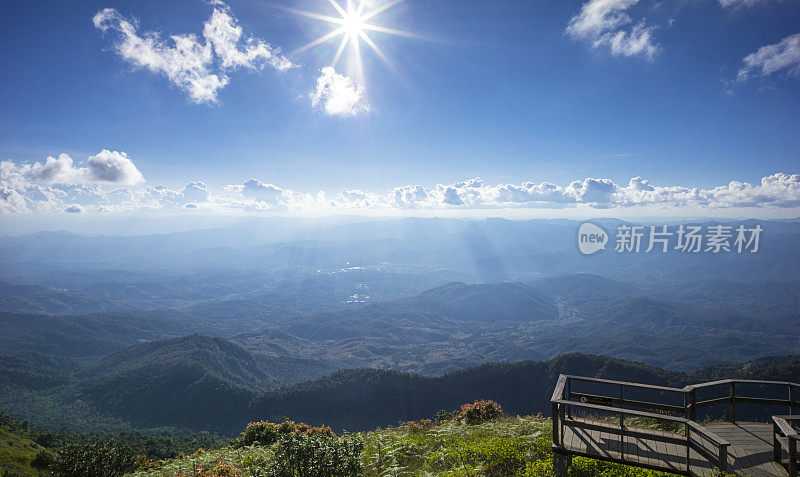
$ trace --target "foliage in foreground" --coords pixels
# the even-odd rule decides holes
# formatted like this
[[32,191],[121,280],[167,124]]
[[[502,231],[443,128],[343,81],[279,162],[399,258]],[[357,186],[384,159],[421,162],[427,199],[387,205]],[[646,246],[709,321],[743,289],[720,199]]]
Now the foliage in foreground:
[[[214,451],[203,451],[178,459],[151,463],[134,473],[134,477],[296,477],[304,476],[335,477],[384,477],[417,476],[469,477],[552,477],[551,421],[540,416],[518,417],[497,417],[469,425],[459,413],[441,413],[438,419],[409,422],[396,427],[340,437],[325,432],[309,431],[310,427],[289,422],[283,424],[253,423],[230,446]],[[576,457],[569,473],[575,477],[655,477],[667,474]],[[264,445],[274,438],[273,444]]]

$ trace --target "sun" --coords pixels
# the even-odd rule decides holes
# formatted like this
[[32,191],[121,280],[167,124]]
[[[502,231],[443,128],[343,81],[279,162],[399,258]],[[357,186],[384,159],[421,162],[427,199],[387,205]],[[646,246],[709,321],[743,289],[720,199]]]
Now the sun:
[[326,22],[334,25],[334,30],[294,51],[293,54],[298,54],[327,42],[341,37],[338,48],[330,64],[334,68],[342,58],[349,45],[352,52],[357,80],[363,84],[363,64],[361,54],[361,42],[367,45],[387,66],[392,72],[396,71],[392,63],[376,43],[370,36],[370,32],[374,32],[417,38],[417,36],[407,32],[371,23],[371,20],[404,0],[389,0],[378,6],[372,7],[370,2],[363,0],[346,0],[343,5],[337,0],[327,0],[328,4],[333,8],[338,16],[334,16],[300,10],[288,7],[277,7],[283,10],[309,18]]
[[345,30],[346,35],[356,36],[360,36],[363,32],[364,22],[361,15],[357,11],[353,11],[349,5],[348,8],[347,15],[343,19],[343,26]]

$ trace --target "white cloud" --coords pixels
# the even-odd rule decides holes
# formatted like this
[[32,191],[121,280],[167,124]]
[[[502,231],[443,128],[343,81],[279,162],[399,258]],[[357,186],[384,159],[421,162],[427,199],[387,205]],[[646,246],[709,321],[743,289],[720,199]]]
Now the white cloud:
[[69,184],[106,183],[128,185],[134,185],[144,182],[144,177],[125,152],[104,150],[88,158],[87,167],[79,167],[75,165],[73,160],[68,154],[61,154],[57,157],[47,157],[44,163],[37,162],[32,164],[18,164],[8,161],[0,162],[0,173],[7,181],[27,181],[44,184]]
[[621,30],[611,33],[607,33],[595,41],[595,46],[606,44],[610,46],[611,52],[615,55],[628,57],[642,55],[648,58],[653,58],[660,49],[652,40],[652,35],[653,27],[646,27],[643,20],[628,31]]
[[74,173],[75,165],[60,156],[37,167],[5,161],[0,164],[0,213],[50,213],[172,209],[199,209],[221,211],[275,211],[290,212],[370,209],[377,210],[517,209],[608,208],[626,208],[644,206],[667,208],[687,207],[713,209],[744,208],[800,208],[800,174],[778,173],[764,177],[757,183],[737,181],[711,188],[688,187],[677,185],[656,185],[641,177],[634,177],[625,184],[618,184],[607,178],[586,178],[575,180],[564,186],[548,182],[523,182],[519,184],[489,184],[478,177],[449,184],[398,186],[382,194],[347,188],[329,199],[324,192],[304,193],[254,179],[212,190],[203,182],[195,181],[175,190],[162,185],[140,185],[122,188],[110,183],[61,183],[53,181],[53,177],[89,177]]
[[183,200],[187,202],[196,203],[204,202],[208,201],[209,193],[207,185],[203,182],[196,181],[198,182],[192,182],[185,186],[182,192]]
[[742,81],[749,79],[755,73],[764,76],[770,75],[777,72],[784,71],[790,75],[800,75],[800,33],[785,38],[778,43],[762,47],[755,52],[747,56],[743,60],[744,66],[738,71],[738,79]]
[[0,214],[9,213],[20,213],[28,211],[23,195],[16,190],[0,182]]
[[84,211],[84,208],[79,204],[73,204],[65,208],[65,212],[70,213],[80,213]]
[[103,32],[114,30],[119,34],[113,48],[120,57],[134,66],[164,75],[173,83],[186,92],[195,103],[212,103],[217,101],[219,91],[229,83],[228,74],[237,68],[260,69],[267,65],[281,71],[291,68],[293,64],[276,49],[263,41],[248,37],[244,38],[242,29],[223,2],[216,2],[214,11],[203,27],[203,42],[194,34],[172,34],[169,41],[163,40],[158,32],[148,31],[138,33],[138,23],[134,20],[128,20],[112,7],[99,11],[93,18],[94,26]]
[[365,112],[369,112],[370,107],[366,99],[364,87],[356,84],[351,78],[337,73],[332,66],[322,68],[320,76],[317,80],[316,89],[310,93],[312,106],[323,109],[329,115],[352,116]]
[[109,151],[104,149],[96,155],[89,157],[88,162],[89,164],[90,182],[102,182],[134,185],[145,181],[141,173],[127,156],[125,152]]
[[629,57],[634,56],[644,56],[650,59],[656,55],[660,48],[653,38],[652,34],[654,27],[647,26],[643,18],[628,30],[623,29],[633,21],[627,12],[640,1],[638,0],[590,0],[582,6],[580,13],[572,17],[565,30],[567,34],[577,39],[590,40],[595,48],[606,44],[613,55]]
[[751,7],[758,4],[762,3],[767,0],[719,0],[720,5],[724,7]]

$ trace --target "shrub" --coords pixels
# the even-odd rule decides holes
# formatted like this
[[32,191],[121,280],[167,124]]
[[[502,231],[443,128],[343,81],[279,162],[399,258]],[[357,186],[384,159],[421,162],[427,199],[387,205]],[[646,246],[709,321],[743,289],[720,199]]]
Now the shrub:
[[134,457],[132,452],[126,447],[120,445],[114,440],[85,444],[68,444],[58,451],[51,467],[57,474],[63,477],[111,477],[120,476],[133,467]]
[[436,423],[441,423],[452,420],[457,418],[459,414],[459,411],[451,410],[439,410],[436,414],[435,419],[434,419]]
[[54,456],[49,451],[43,450],[37,453],[31,462],[31,467],[37,470],[44,471],[48,470],[53,466],[54,462]]
[[271,474],[275,477],[360,477],[363,472],[360,456],[363,448],[363,443],[360,437],[349,435],[337,438],[331,434],[319,433],[302,433],[294,432],[281,435],[275,448],[275,460],[277,464]]
[[411,432],[423,432],[430,429],[434,426],[434,422],[429,419],[422,419],[419,421],[408,421],[407,426]]
[[465,404],[461,406],[461,411],[458,416],[458,420],[467,424],[474,425],[498,418],[503,416],[502,407],[496,402],[489,400],[478,400],[471,404]]
[[234,464],[225,462],[222,458],[217,461],[212,463],[205,463],[194,469],[192,473],[186,474],[180,471],[176,475],[175,477],[239,477],[242,475],[238,468]]
[[328,426],[313,427],[303,423],[297,423],[287,420],[277,424],[265,421],[255,422],[248,424],[243,433],[231,442],[231,447],[238,448],[255,445],[269,446],[277,442],[282,435],[293,434],[334,436],[333,431]]

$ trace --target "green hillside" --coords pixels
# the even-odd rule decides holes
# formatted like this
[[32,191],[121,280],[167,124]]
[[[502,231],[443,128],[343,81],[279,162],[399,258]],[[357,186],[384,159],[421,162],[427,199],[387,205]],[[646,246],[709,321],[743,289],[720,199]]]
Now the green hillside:
[[39,452],[45,449],[32,440],[28,428],[27,422],[20,423],[0,413],[0,476],[7,477],[49,475],[37,469],[33,462]]

